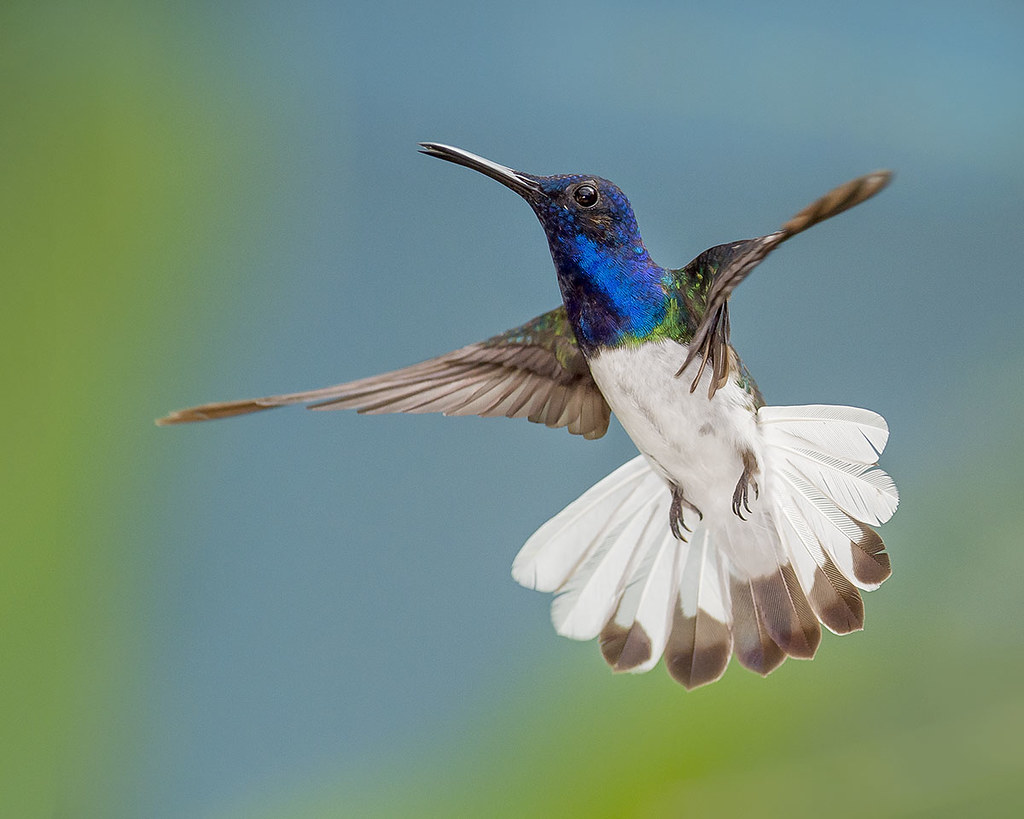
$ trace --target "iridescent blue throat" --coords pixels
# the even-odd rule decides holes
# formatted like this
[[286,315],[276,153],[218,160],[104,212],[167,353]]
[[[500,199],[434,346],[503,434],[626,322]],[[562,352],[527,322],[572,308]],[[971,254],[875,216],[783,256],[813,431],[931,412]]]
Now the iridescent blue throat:
[[601,347],[611,347],[640,342],[658,333],[668,316],[670,274],[653,262],[638,236],[628,237],[634,240],[617,246],[575,232],[568,235],[558,230],[549,236],[549,243],[566,309],[582,349],[589,354]]

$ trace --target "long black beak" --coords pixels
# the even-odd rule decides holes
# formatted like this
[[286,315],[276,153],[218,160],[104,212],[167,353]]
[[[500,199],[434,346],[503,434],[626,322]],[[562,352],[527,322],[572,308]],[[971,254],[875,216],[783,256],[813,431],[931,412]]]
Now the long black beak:
[[516,171],[487,159],[458,148],[437,143],[425,142],[420,144],[421,153],[473,169],[501,183],[530,201],[534,201],[543,194],[536,177]]

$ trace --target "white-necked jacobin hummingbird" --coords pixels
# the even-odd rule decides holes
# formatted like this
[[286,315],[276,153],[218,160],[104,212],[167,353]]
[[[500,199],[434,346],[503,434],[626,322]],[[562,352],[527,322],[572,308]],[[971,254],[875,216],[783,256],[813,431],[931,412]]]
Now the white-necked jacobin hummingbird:
[[558,634],[583,641],[599,637],[604,658],[616,671],[648,671],[664,656],[669,674],[689,689],[721,677],[733,652],[746,668],[768,675],[788,657],[811,658],[821,639],[820,623],[839,635],[862,628],[864,611],[859,591],[876,589],[890,574],[889,558],[873,527],[889,519],[899,503],[895,484],[876,464],[889,435],[885,419],[868,410],[837,406],[768,406],[729,342],[728,300],[733,290],[770,251],[794,234],[862,202],[886,186],[891,174],[881,171],[847,182],[810,205],[772,234],[709,248],[679,270],[663,268],[650,259],[630,205],[618,186],[587,174],[540,176],[521,173],[455,147],[423,142],[422,152],[479,171],[518,193],[530,204],[545,230],[564,304],[504,334],[404,369],[309,392],[209,404],[175,412],[157,422],[167,424],[222,418],[288,404],[313,402],[313,409],[353,408],[366,413],[441,411],[445,414],[522,417],[592,439],[603,436],[613,411],[641,453],[600,482],[541,527],[525,544],[513,563],[512,576],[524,586],[556,594],[551,615]]

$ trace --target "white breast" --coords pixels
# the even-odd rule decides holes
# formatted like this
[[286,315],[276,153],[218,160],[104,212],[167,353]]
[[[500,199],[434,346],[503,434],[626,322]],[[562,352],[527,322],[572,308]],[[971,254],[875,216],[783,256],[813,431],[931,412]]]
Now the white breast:
[[742,453],[749,450],[762,465],[762,445],[753,397],[732,380],[707,399],[711,367],[706,369],[696,390],[691,393],[690,386],[700,363],[696,361],[680,376],[674,375],[688,352],[685,345],[669,340],[602,351],[589,361],[592,375],[615,414],[636,445],[659,474],[683,490],[684,497],[706,515],[731,511],[733,491],[743,471]]

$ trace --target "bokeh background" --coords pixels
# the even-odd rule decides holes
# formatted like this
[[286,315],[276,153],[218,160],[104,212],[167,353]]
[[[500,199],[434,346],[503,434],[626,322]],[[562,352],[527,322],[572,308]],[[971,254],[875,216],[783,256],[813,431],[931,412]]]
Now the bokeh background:
[[[1017,2],[560,3],[6,3],[0,6],[0,357],[4,389],[0,483],[0,814],[13,817],[678,816],[995,816],[1024,812],[1022,465],[1024,189],[1024,6]],[[507,572],[517,549],[537,526],[635,451],[618,426],[596,444],[519,421],[278,411],[231,422],[158,430],[151,419],[188,404],[315,387],[411,363],[502,331],[558,304],[543,235],[526,205],[489,179],[416,154],[418,140],[446,141],[533,173],[592,171],[617,181],[630,195],[654,258],[678,266],[709,245],[766,232],[832,185],[880,166],[896,169],[896,182],[879,198],[802,236],[771,257],[733,297],[733,339],[771,402],[860,404],[884,413],[893,433],[882,463],[899,481],[903,507],[885,530],[896,574],[868,599],[867,631],[841,639],[827,636],[814,663],[789,662],[765,681],[734,665],[717,685],[687,694],[663,673],[613,677],[594,646],[557,639],[548,623],[548,598],[516,587]]]

